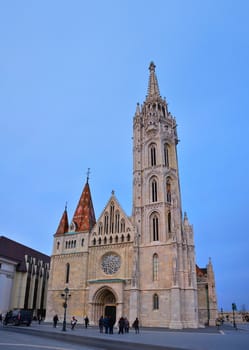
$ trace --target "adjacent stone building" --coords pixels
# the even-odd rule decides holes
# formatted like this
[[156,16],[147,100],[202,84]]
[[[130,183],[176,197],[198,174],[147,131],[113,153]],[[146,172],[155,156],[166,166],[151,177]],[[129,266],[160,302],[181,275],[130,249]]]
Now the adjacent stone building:
[[123,315],[131,321],[138,317],[141,325],[146,326],[177,328],[196,328],[205,324],[214,324],[217,312],[214,274],[210,260],[206,269],[199,269],[196,264],[193,228],[189,223],[186,213],[182,214],[179,173],[178,169],[177,148],[178,141],[176,120],[169,111],[166,100],[161,97],[155,70],[153,61],[149,68],[148,92],[143,105],[137,105],[133,121],[133,199],[131,216],[127,216],[113,192],[98,220],[96,221],[88,177],[71,222],[68,221],[67,209],[65,209],[54,237],[47,303],[47,320],[52,320],[54,313],[63,319],[63,290],[68,287],[70,296],[67,305],[68,318],[74,315],[80,320],[87,314],[92,324],[97,324],[101,315],[109,315],[117,321]]
[[49,273],[50,257],[42,253],[0,235],[0,313],[5,313],[11,309],[32,309],[34,316],[40,315],[44,317],[46,312],[46,302],[48,283]]

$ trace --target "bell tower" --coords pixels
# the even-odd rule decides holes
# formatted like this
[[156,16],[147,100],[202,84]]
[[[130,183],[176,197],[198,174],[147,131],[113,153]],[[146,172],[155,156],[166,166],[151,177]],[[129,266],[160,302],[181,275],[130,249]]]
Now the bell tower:
[[198,320],[197,291],[195,265],[195,252],[192,227],[188,222],[187,215],[183,219],[182,212],[177,154],[177,146],[178,142],[176,121],[169,111],[166,100],[161,97],[155,69],[155,64],[151,62],[149,68],[149,79],[147,96],[143,104],[137,106],[133,122],[133,220],[139,239],[139,255],[137,273],[139,282],[140,298],[140,317],[144,325],[146,325],[146,317],[151,316],[151,323],[158,318],[165,321],[165,327],[175,328],[198,327]]

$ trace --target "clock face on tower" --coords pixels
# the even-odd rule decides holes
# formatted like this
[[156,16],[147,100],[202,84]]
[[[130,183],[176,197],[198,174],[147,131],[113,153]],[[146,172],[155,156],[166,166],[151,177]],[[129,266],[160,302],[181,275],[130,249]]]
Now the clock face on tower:
[[120,256],[114,253],[110,253],[105,255],[102,257],[101,265],[102,269],[106,274],[111,275],[116,273],[119,269],[121,265],[121,261]]

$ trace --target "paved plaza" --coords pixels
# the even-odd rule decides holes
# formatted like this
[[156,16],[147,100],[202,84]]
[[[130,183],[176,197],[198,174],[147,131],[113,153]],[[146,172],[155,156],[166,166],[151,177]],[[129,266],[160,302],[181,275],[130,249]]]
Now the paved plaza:
[[232,350],[245,349],[249,348],[249,324],[239,325],[236,330],[232,324],[226,324],[218,329],[215,327],[209,327],[197,329],[174,330],[154,328],[141,328],[140,333],[136,335],[132,328],[128,334],[118,334],[118,330],[114,328],[114,334],[110,334],[100,333],[97,327],[90,327],[86,329],[81,325],[78,324],[74,330],[71,330],[70,325],[67,325],[66,332],[62,331],[62,324],[58,324],[56,328],[47,323],[38,324],[34,321],[30,327],[17,327],[13,326],[3,327],[1,331],[5,331],[17,332],[27,336],[37,336],[49,339],[58,340],[67,343],[66,349],[70,348],[69,344],[82,344],[82,350],[86,345],[90,349],[94,349],[98,348],[105,349],[122,349],[123,347],[129,349],[182,349],[205,350]]

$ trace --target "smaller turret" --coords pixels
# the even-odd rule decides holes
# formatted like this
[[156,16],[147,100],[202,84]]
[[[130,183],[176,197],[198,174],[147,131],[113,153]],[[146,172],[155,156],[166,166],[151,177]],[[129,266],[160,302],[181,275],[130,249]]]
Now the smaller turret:
[[67,206],[68,205],[66,205],[60,221],[57,229],[55,235],[56,236],[62,235],[66,233],[67,232],[68,232],[69,225],[68,223]]

